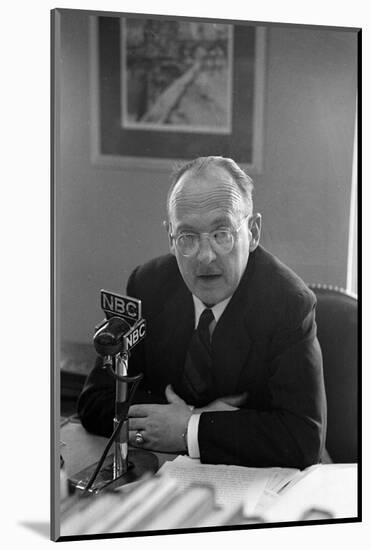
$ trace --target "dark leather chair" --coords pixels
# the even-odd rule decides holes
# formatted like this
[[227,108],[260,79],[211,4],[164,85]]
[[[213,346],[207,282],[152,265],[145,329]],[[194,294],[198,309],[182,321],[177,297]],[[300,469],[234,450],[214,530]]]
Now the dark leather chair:
[[357,448],[358,424],[358,388],[357,384],[358,376],[358,355],[357,351],[358,333],[357,327],[358,313],[358,305],[357,298],[338,288],[324,285],[309,285],[317,298],[317,316],[318,339],[322,348],[324,375],[327,399],[328,415],[326,448],[333,462],[338,463],[346,463],[357,462],[358,456]]

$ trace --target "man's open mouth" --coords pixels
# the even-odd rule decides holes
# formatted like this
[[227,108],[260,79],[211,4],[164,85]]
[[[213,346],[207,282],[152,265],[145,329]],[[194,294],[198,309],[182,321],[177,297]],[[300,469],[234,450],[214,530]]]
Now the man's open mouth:
[[198,275],[198,278],[203,281],[208,282],[210,282],[218,280],[221,276],[220,274],[201,274],[203,275]]

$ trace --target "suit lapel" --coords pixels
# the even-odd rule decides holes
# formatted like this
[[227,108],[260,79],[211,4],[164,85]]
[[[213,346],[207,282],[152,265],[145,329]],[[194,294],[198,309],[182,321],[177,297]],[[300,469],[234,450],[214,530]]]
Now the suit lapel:
[[247,268],[243,276],[237,289],[218,322],[214,331],[212,341],[213,364],[214,365],[217,391],[220,396],[232,395],[238,392],[238,384],[242,369],[246,365],[251,348],[252,340],[248,328],[248,319],[253,317],[254,313],[251,310],[251,300],[249,304],[249,293],[253,293],[253,276],[255,265],[255,253],[250,255]]
[[160,358],[161,364],[159,367],[170,376],[172,383],[179,379],[183,369],[188,346],[194,327],[194,307],[191,293],[182,282],[171,295],[164,305],[164,307],[154,320],[153,325],[155,329],[151,336],[151,344],[155,352],[156,357]]
[[212,341],[213,368],[214,368],[217,391],[220,396],[235,395],[242,368],[246,364],[251,346],[251,340],[247,332],[245,321],[244,312],[234,299],[228,305],[220,319],[214,331]]

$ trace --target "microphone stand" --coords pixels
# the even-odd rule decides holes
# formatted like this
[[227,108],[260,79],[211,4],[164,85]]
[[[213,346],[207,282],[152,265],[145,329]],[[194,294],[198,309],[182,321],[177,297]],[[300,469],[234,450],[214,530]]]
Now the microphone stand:
[[[127,400],[127,384],[119,379],[119,377],[126,377],[128,373],[128,361],[127,342],[125,337],[124,340],[124,348],[122,354],[117,354],[113,360],[115,373],[117,374],[116,381],[115,416],[113,422],[114,431],[117,429],[120,422],[119,417],[122,406]],[[113,473],[113,478],[117,479],[128,471],[128,444],[129,438],[128,419],[126,414],[121,426],[121,427],[118,431],[114,444]]]
[[[103,365],[115,379],[115,415],[113,421],[113,432],[99,461],[79,472],[69,480],[70,484],[85,495],[91,493],[95,494],[107,488],[113,489],[122,485],[136,481],[146,472],[156,473],[158,466],[158,459],[152,452],[142,449],[131,449],[129,458],[129,428],[128,411],[131,405],[137,387],[143,375],[141,374],[132,377],[128,376],[128,362],[129,354],[127,333],[120,337],[120,352],[104,356]],[[113,443],[113,454],[106,458]],[[128,383],[133,383],[133,387],[128,393]]]

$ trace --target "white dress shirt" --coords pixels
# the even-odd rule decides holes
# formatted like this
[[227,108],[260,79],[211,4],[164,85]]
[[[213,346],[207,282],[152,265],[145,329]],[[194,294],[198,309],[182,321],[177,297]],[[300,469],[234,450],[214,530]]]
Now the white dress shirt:
[[[187,439],[188,453],[191,458],[199,458],[200,454],[198,440],[198,429],[200,414],[192,414],[189,420],[187,430]],[[214,318],[209,327],[211,337],[216,325],[224,311],[231,298],[231,297],[226,299],[210,308],[213,312]],[[193,295],[193,299],[195,311],[195,329],[197,328],[200,317],[203,311],[208,308],[197,297]]]

